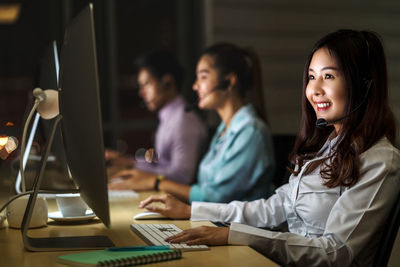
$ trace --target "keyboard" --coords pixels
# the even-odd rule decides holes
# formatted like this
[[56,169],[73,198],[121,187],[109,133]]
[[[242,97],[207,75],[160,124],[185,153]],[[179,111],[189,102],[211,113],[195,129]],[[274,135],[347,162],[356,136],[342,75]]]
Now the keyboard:
[[138,198],[138,193],[132,190],[108,190],[108,195],[109,201],[113,201],[120,200],[129,199]]
[[173,224],[131,224],[130,229],[140,237],[147,243],[150,245],[159,246],[168,246],[172,249],[179,249],[183,251],[190,251],[209,250],[209,247],[205,245],[197,245],[175,244],[169,243],[164,240],[166,238],[177,234],[183,231],[180,228]]

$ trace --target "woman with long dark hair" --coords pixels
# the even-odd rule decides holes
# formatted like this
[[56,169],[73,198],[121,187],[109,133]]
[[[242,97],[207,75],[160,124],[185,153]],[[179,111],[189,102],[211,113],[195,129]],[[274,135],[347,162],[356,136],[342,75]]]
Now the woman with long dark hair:
[[[368,31],[339,30],[324,37],[316,43],[309,56],[305,66],[302,99],[302,115],[301,126],[295,146],[290,158],[295,167],[288,183],[277,189],[274,195],[269,198],[248,202],[235,201],[228,204],[221,204],[194,202],[191,207],[169,196],[152,196],[139,205],[174,218],[178,212],[193,220],[205,219],[212,221],[232,222],[229,228],[209,227],[192,228],[166,240],[170,242],[185,242],[189,244],[238,244],[249,245],[273,260],[284,265],[315,266],[371,266],[384,223],[399,194],[400,186],[400,151],[394,147],[396,128],[393,115],[388,105],[387,73],[384,52],[381,42],[376,34]],[[286,222],[290,232],[277,232],[260,229],[254,227],[272,228]],[[154,201],[166,202],[165,208],[155,208],[149,204]]]

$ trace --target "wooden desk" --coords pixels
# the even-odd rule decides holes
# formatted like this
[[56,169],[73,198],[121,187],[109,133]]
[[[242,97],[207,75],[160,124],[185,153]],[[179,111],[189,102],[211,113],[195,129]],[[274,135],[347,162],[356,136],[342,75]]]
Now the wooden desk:
[[[33,237],[39,237],[81,235],[107,235],[118,246],[145,245],[145,243],[129,229],[130,224],[134,222],[133,217],[136,213],[143,211],[137,208],[139,201],[151,194],[149,193],[141,193],[139,198],[135,199],[114,201],[110,202],[111,222],[111,228],[107,229],[99,220],[95,220],[90,223],[73,225],[69,224],[61,224],[49,220],[48,226],[43,228],[30,230],[29,235]],[[149,264],[145,266],[239,266],[278,266],[265,257],[249,247],[245,246],[216,246],[207,251],[184,252],[183,259],[154,264]],[[6,223],[0,230],[0,267],[5,266],[19,267],[30,266],[66,266],[56,262],[59,255],[74,253],[76,251],[52,252],[30,252],[25,250],[22,242],[20,230],[8,228]],[[182,229],[185,229],[202,225],[213,225],[209,222],[192,222],[188,220],[167,220],[151,221],[147,220],[145,221],[134,221],[137,223],[174,223]],[[49,199],[49,212],[56,211],[57,207],[54,199]],[[0,204],[3,204],[10,195],[6,196],[2,193],[0,197]]]

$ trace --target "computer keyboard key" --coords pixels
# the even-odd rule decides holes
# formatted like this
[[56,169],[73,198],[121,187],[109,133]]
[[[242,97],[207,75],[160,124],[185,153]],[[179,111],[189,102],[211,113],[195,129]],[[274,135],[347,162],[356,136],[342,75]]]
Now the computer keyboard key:
[[173,224],[131,224],[130,229],[135,233],[147,243],[151,245],[168,245],[172,249],[180,249],[186,251],[209,250],[209,247],[205,245],[193,245],[191,246],[183,243],[181,244],[174,244],[166,242],[165,239],[170,236],[175,235],[183,231],[180,228]]
[[117,201],[121,200],[134,199],[139,197],[138,193],[132,190],[108,190],[108,195],[109,201]]

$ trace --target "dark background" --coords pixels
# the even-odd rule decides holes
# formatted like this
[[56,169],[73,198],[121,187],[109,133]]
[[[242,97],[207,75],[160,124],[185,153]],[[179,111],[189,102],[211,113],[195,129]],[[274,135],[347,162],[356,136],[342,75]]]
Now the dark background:
[[[107,0],[95,0],[94,9],[98,65],[105,145],[112,148],[125,149],[131,153],[142,147],[152,147],[152,134],[157,122],[156,114],[148,112],[141,103],[135,85],[135,78],[132,72],[132,64],[135,58],[148,50],[160,48],[167,49],[177,56],[185,68],[185,79],[183,93],[188,100],[193,100],[194,96],[191,87],[194,77],[194,66],[199,52],[202,48],[201,26],[202,14],[200,6],[196,1],[172,0],[141,0],[137,1],[121,0],[117,1]],[[71,19],[91,1],[83,0],[39,0],[27,1],[1,1],[0,4],[8,4],[19,3],[21,7],[18,20],[12,24],[0,24],[0,129],[21,136],[23,123],[33,103],[31,92],[38,83],[40,64],[44,51],[51,41],[55,40],[60,51],[66,26]],[[7,122],[13,122],[13,129],[4,127]]]

